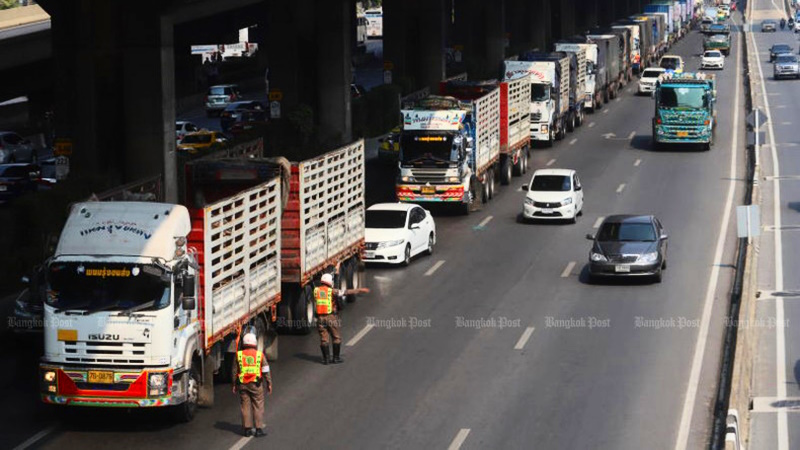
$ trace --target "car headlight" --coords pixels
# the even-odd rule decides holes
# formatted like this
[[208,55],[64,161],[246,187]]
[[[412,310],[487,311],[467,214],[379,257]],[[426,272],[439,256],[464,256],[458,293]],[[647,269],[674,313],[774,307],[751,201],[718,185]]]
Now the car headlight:
[[378,248],[387,248],[403,244],[405,240],[399,239],[401,240],[396,240],[380,242],[377,247]]
[[656,252],[649,252],[651,253],[646,253],[639,256],[638,261],[644,263],[653,263],[657,261],[658,259],[658,253]]
[[573,198],[571,197],[567,197],[569,198],[566,198],[561,202],[563,206],[565,206],[569,205],[573,203]]
[[162,396],[167,394],[168,386],[168,373],[162,372],[155,373],[150,373],[148,376],[148,390],[149,396]]
[[525,205],[532,206],[534,206],[535,203],[533,199],[529,198],[526,197],[524,201]]
[[593,252],[590,255],[590,260],[594,262],[606,262],[607,258],[603,255],[599,253]]

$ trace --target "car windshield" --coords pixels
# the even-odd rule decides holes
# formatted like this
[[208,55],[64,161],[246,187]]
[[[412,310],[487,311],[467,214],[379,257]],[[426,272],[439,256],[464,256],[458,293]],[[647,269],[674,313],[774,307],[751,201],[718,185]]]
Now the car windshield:
[[570,191],[571,187],[570,180],[570,176],[560,175],[535,175],[531,183],[530,191],[561,192],[566,191]]
[[722,56],[723,55],[719,52],[706,52],[704,55],[704,57],[711,58],[718,58]]
[[609,241],[639,241],[652,242],[656,240],[656,234],[653,225],[648,223],[625,223],[614,222],[603,224],[597,236],[597,240],[602,242]]
[[191,134],[184,137],[181,142],[183,144],[199,144],[210,143],[212,140],[212,134]]
[[550,99],[550,92],[549,85],[545,84],[531,84],[531,101],[536,102],[542,101],[546,101]]
[[37,170],[29,166],[26,166],[7,166],[0,169],[0,177],[7,178],[26,178],[30,176],[31,172],[35,172]]
[[183,124],[179,123],[177,123],[176,126],[176,131],[181,131],[181,130],[183,126]]
[[778,44],[780,45],[774,45],[771,50],[772,52],[777,53],[785,53],[783,52],[789,53],[792,51],[791,47],[787,45],[783,44]]
[[650,69],[646,69],[643,73],[641,77],[644,78],[657,78],[664,72],[662,71]]
[[779,55],[776,60],[777,63],[794,63],[798,61],[797,57],[793,55]]
[[49,289],[46,301],[48,305],[59,309],[92,311],[114,309],[118,310],[131,308],[152,303],[151,309],[159,309],[169,305],[169,283],[161,278],[164,272],[160,267],[148,265],[108,263],[55,262],[48,267],[47,280]]
[[672,70],[678,69],[680,67],[680,63],[679,59],[675,58],[663,58],[661,61],[659,66],[665,69]]
[[367,210],[366,215],[365,224],[366,228],[375,229],[383,229],[404,228],[406,219],[406,211],[388,210]]
[[230,92],[230,88],[228,87],[211,87],[209,90],[209,95],[228,95]]
[[707,100],[706,91],[703,86],[663,86],[659,95],[659,106],[665,108],[680,108],[699,109],[708,107]]

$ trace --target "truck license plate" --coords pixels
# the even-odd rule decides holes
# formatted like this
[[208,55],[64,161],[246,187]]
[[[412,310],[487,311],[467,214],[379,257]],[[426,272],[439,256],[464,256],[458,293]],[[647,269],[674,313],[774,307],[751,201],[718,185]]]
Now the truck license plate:
[[688,137],[688,131],[678,131],[677,134],[678,137]]
[[88,382],[91,383],[114,384],[114,373],[109,371],[89,371],[88,376]]
[[422,194],[435,194],[435,187],[431,186],[423,186],[421,190]]
[[630,271],[630,265],[618,265],[616,266],[615,267],[615,271],[619,273],[629,273]]

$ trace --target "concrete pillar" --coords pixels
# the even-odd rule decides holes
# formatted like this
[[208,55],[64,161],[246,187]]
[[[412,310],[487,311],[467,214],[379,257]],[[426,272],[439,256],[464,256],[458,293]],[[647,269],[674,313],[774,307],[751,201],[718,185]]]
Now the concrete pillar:
[[575,0],[577,4],[576,9],[577,13],[575,17],[576,19],[576,31],[581,32],[596,27],[600,22],[605,20],[606,17],[610,17],[612,9],[608,3],[603,1],[603,5],[599,5],[600,0]]
[[311,0],[275,0],[267,3],[267,44],[264,50],[268,55],[270,89],[282,92],[281,113],[283,117],[300,103],[313,107],[315,103],[315,81],[313,75],[315,71],[315,62],[311,52],[314,48],[314,20],[308,20],[314,5]]
[[439,82],[445,78],[445,65],[444,52],[446,32],[446,12],[444,0],[418,0],[410,2],[415,5],[413,9],[416,25],[416,32],[411,36],[406,35],[407,39],[412,38],[415,42],[407,47],[416,49],[407,60],[410,69],[418,87],[430,87],[433,93]]
[[463,45],[467,68],[470,78],[477,79],[492,77],[496,77],[505,56],[505,6],[506,0],[499,0],[490,2],[479,0],[460,0],[455,2],[454,44]]
[[353,13],[349,10],[350,0],[315,0],[316,27],[317,31],[315,44],[312,48],[316,48],[316,83],[318,99],[316,107],[320,137],[325,142],[349,142],[352,137],[351,102],[350,85],[352,81],[352,48],[350,28],[354,25],[352,21]]
[[576,0],[551,0],[550,4],[552,21],[552,35],[554,40],[556,40],[576,34]]

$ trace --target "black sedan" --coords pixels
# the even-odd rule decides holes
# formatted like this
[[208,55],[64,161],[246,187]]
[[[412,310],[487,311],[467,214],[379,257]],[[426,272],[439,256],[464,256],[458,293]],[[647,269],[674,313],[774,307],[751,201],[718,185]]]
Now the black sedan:
[[789,53],[789,54],[793,53],[792,47],[787,44],[775,44],[769,49],[770,57],[769,61],[773,63],[777,56],[777,55],[782,54]]
[[15,164],[4,164],[0,165],[0,205],[29,192],[34,192],[38,190],[41,171],[38,165],[30,164],[17,163]]
[[240,122],[244,111],[249,111],[253,110],[264,111],[264,107],[262,103],[258,101],[239,101],[232,103],[225,108],[220,115],[220,124],[223,132],[227,132],[233,123]]
[[667,236],[660,222],[654,215],[614,215],[606,218],[601,225],[597,236],[587,235],[587,239],[592,240],[593,244],[589,257],[589,274],[592,279],[603,276],[650,276],[657,282],[661,282],[662,272],[667,267]]

